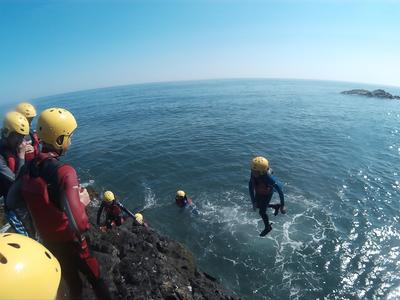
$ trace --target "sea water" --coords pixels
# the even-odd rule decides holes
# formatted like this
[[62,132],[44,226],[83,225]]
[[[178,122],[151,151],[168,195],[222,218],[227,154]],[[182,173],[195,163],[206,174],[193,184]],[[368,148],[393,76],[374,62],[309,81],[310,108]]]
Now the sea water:
[[[400,297],[400,228],[399,221],[400,169],[400,101],[342,95],[341,91],[354,88],[374,89],[379,87],[352,83],[290,80],[219,80],[207,81],[131,85],[63,94],[34,100],[38,110],[53,106],[68,108],[76,117],[79,126],[73,137],[72,148],[63,159],[75,166],[83,183],[93,182],[99,191],[111,189],[127,207],[144,209],[145,217],[153,228],[187,245],[195,255],[200,269],[219,279],[223,284],[245,299],[333,299],[384,298],[395,299]],[[268,211],[274,228],[265,238],[258,237],[263,225],[257,212],[253,212],[248,193],[250,159],[259,154],[268,158],[276,176],[283,182],[287,214],[275,216]],[[184,189],[193,200],[200,214],[195,216],[175,206],[174,197],[177,189]],[[391,93],[400,94],[400,88],[384,87]],[[275,195],[272,202],[279,202],[279,196]],[[2,113],[8,108],[3,104]]]

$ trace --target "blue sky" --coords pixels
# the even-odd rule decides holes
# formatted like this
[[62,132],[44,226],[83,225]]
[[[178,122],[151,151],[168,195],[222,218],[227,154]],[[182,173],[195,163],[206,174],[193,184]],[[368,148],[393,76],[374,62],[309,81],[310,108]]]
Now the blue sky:
[[150,1],[0,1],[0,101],[17,101],[47,95],[84,89],[144,82],[223,78],[294,78],[351,81],[400,86],[400,1],[394,0],[337,0],[227,1]]

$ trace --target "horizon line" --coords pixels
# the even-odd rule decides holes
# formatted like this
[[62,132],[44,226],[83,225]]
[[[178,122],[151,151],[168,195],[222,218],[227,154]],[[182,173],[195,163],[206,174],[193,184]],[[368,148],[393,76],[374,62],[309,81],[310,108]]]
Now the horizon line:
[[195,82],[207,81],[240,80],[284,80],[307,81],[320,81],[329,82],[348,83],[355,84],[372,85],[385,87],[392,88],[400,88],[400,84],[399,86],[384,84],[380,84],[368,82],[345,81],[341,80],[329,79],[300,78],[292,78],[270,77],[230,77],[232,78],[227,78],[189,79],[166,80],[143,82],[120,84],[109,86],[104,86],[92,88],[80,89],[71,91],[61,92],[53,94],[35,97],[29,98],[27,99],[28,101],[37,100],[53,97],[64,95],[105,89],[118,88],[132,86],[136,86],[154,84],[170,84],[174,83]]

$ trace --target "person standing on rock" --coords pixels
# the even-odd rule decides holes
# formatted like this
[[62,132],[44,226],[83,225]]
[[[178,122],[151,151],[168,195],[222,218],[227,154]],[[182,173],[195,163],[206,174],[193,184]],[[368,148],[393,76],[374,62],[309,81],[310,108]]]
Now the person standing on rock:
[[83,234],[90,227],[85,207],[80,198],[80,187],[75,169],[71,166],[60,161],[60,157],[67,151],[71,144],[71,137],[77,126],[74,116],[67,110],[60,108],[49,108],[42,112],[37,122],[37,130],[42,148],[41,153],[29,163],[22,176],[16,183],[12,190],[14,198],[21,195],[33,219],[36,228],[44,244],[57,258],[60,262],[62,270],[62,275],[68,286],[71,299],[82,299],[82,282],[79,275],[79,271],[85,275],[92,286],[98,299],[112,299],[106,284],[100,276],[100,270],[98,262],[90,253],[87,242]]
[[15,110],[25,116],[28,122],[30,127],[29,134],[26,138],[27,142],[32,145],[33,149],[33,152],[30,152],[26,153],[25,160],[28,161],[32,160],[34,157],[38,155],[39,151],[39,139],[36,131],[34,130],[33,129],[31,125],[33,120],[37,115],[35,107],[31,104],[26,102],[21,102],[23,103],[18,104]]
[[25,156],[27,152],[33,152],[33,147],[25,143],[24,138],[29,132],[29,124],[26,118],[21,114],[14,111],[6,114],[1,132],[0,149],[0,196],[4,196],[4,209],[7,220],[15,232],[28,236],[27,230],[21,220],[21,216],[16,209],[12,209],[8,206],[7,201],[9,189],[14,183],[21,170],[25,163]]
[[[268,234],[272,229],[271,223],[269,223],[269,219],[267,213],[266,214],[267,207],[271,207],[275,209],[275,216],[279,211],[283,214],[287,213],[284,204],[284,195],[276,177],[269,172],[269,163],[266,158],[259,156],[253,159],[251,163],[251,174],[249,182],[249,193],[253,205],[253,209],[259,209],[259,213],[265,225],[265,229],[260,234],[262,237]],[[278,193],[280,198],[280,204],[269,205],[275,189]]]

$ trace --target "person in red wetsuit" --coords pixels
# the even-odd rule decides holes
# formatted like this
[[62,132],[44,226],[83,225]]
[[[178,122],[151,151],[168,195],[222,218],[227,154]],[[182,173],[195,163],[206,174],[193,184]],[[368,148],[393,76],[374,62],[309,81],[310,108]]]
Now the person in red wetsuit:
[[31,104],[26,102],[21,102],[23,103],[18,104],[15,110],[25,116],[30,126],[29,135],[27,135],[25,139],[28,143],[32,145],[33,149],[33,151],[27,152],[25,155],[25,160],[28,161],[32,160],[34,157],[38,155],[39,151],[39,139],[37,133],[32,127],[31,125],[33,120],[37,115],[35,107]]
[[134,214],[122,205],[115,197],[114,193],[111,191],[106,191],[103,196],[103,200],[98,210],[97,215],[97,225],[100,225],[100,221],[103,210],[106,210],[106,215],[105,226],[100,226],[100,229],[103,231],[110,229],[114,226],[120,226],[130,215],[134,220],[136,219]]
[[83,234],[89,227],[89,223],[85,208],[80,198],[80,188],[76,172],[72,166],[63,163],[59,160],[71,144],[71,137],[77,126],[74,116],[67,110],[60,108],[50,108],[42,112],[37,122],[37,130],[42,148],[42,152],[30,162],[21,177],[17,182],[12,190],[14,195],[20,193],[31,215],[36,228],[44,244],[59,260],[62,268],[62,275],[68,285],[71,299],[82,299],[82,282],[78,271],[84,274],[92,286],[98,299],[111,299],[110,293],[104,281],[100,276],[100,270],[98,262],[90,253],[86,240]]

